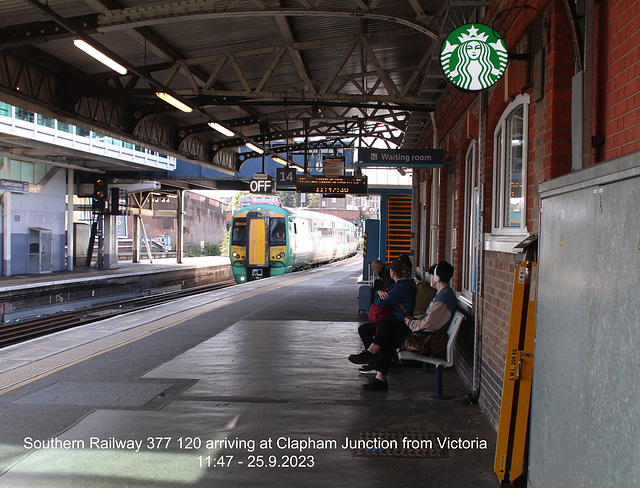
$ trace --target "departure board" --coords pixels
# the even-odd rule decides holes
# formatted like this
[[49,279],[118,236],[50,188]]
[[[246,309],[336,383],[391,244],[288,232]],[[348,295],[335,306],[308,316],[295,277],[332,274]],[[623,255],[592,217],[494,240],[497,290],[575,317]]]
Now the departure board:
[[297,175],[296,190],[299,193],[347,194],[367,194],[367,180],[366,176],[325,176]]

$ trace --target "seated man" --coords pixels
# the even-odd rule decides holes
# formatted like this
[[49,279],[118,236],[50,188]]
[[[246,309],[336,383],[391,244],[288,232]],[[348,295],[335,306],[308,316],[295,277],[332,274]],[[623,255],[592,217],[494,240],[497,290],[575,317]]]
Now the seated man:
[[390,265],[384,264],[381,260],[377,259],[371,263],[372,271],[378,276],[374,281],[374,289],[378,290],[382,290],[386,289],[390,287],[394,284],[394,280],[390,277]]
[[414,332],[421,331],[431,332],[447,326],[457,308],[457,299],[455,293],[449,285],[454,272],[453,266],[445,260],[429,268],[437,293],[423,318],[404,318],[404,323],[396,320],[388,319],[383,320],[371,344],[367,350],[357,355],[350,356],[349,360],[358,364],[366,364],[375,359],[376,376],[370,383],[363,385],[363,389],[369,391],[388,390],[388,384],[386,379],[391,363],[394,350],[402,345],[405,339]]

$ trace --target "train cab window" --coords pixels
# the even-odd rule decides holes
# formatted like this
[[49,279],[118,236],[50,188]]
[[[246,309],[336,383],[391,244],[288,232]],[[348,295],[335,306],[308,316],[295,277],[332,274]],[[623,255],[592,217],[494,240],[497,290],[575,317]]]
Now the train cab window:
[[236,246],[246,246],[247,237],[246,234],[246,220],[242,218],[236,218],[233,223],[232,236],[231,245]]
[[282,246],[286,245],[285,222],[285,218],[271,218],[270,223],[270,246]]

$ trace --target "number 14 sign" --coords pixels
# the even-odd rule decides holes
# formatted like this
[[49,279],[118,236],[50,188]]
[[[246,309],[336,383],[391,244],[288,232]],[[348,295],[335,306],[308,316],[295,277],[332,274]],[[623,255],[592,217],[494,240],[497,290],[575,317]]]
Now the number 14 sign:
[[285,189],[289,188],[291,189],[295,189],[296,183],[296,174],[297,172],[295,168],[286,167],[284,168],[276,168],[276,181],[278,189]]

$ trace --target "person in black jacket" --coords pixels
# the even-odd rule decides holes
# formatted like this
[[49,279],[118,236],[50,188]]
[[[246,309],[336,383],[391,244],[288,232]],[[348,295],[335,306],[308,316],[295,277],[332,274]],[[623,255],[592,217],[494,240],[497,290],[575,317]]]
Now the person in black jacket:
[[[371,385],[376,385],[372,388],[365,385],[365,389],[387,389],[386,374],[390,366],[393,355],[395,344],[400,340],[400,345],[411,332],[405,324],[403,319],[413,310],[415,295],[412,285],[411,270],[401,260],[396,260],[390,264],[391,275],[395,282],[389,291],[383,290],[376,291],[376,305],[392,307],[390,317],[383,320],[378,324],[370,322],[359,326],[359,333],[366,348],[360,353],[350,355],[348,359],[351,363],[366,365],[375,363],[375,367],[378,376],[384,372],[384,380],[374,379]],[[409,330],[408,334],[404,335],[404,329]]]

